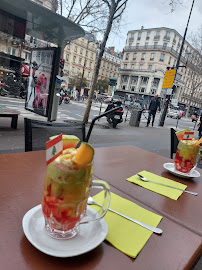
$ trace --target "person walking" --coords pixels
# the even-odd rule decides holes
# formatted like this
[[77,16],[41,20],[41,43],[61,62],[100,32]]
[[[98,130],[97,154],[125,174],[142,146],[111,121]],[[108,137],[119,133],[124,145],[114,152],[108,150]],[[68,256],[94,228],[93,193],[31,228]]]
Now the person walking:
[[146,127],[148,127],[150,123],[151,119],[151,115],[152,117],[152,128],[154,123],[154,122],[157,109],[160,111],[160,102],[158,98],[158,94],[155,94],[154,97],[155,98],[151,100],[149,107],[149,112],[148,119]]
[[199,140],[202,136],[202,114],[201,114],[200,118],[199,122],[200,121],[197,126],[199,127],[198,129],[199,133],[198,134]]

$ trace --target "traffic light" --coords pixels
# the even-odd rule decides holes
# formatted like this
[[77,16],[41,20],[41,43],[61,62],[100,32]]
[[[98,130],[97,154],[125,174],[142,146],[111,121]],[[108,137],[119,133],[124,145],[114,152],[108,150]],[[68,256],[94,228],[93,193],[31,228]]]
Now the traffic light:
[[65,60],[64,59],[60,59],[60,68],[63,69],[64,67]]

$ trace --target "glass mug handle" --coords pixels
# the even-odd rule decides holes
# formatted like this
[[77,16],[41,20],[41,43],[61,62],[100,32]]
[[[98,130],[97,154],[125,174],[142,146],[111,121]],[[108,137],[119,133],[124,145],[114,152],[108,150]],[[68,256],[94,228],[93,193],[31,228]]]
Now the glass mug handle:
[[91,188],[103,189],[104,191],[104,200],[102,206],[101,204],[100,210],[96,213],[100,214],[98,213],[102,212],[101,215],[93,219],[82,221],[78,224],[84,224],[88,223],[92,221],[97,221],[103,218],[107,212],[109,208],[111,196],[110,192],[110,188],[109,184],[105,181],[101,180],[92,180]]

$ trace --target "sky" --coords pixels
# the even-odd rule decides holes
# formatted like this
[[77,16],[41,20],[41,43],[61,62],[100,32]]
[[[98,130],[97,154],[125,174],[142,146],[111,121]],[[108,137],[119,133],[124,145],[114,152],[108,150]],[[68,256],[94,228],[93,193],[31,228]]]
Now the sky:
[[[178,4],[175,9],[171,14],[171,9],[169,5],[169,0],[128,0],[128,4],[123,16],[122,24],[118,35],[114,33],[110,33],[109,39],[106,46],[115,46],[115,51],[122,51],[125,45],[128,30],[136,30],[140,29],[143,25],[145,29],[149,28],[160,27],[166,27],[174,29],[178,31],[181,36],[184,36],[184,32],[186,27],[190,11],[193,0],[180,0],[184,4]],[[190,20],[186,37],[186,40],[190,42],[190,36],[192,32],[196,32],[202,23],[202,0],[195,0],[194,6],[192,12]]]

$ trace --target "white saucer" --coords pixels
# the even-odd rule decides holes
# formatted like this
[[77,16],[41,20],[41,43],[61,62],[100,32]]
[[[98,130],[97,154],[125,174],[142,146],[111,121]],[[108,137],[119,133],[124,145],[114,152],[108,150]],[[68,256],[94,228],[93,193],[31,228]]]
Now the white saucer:
[[163,167],[171,173],[175,175],[179,176],[183,178],[195,178],[200,177],[200,173],[196,170],[195,169],[191,171],[191,173],[189,174],[180,172],[176,170],[175,169],[174,163],[165,163],[164,162]]
[[[108,227],[103,218],[101,221],[96,221],[81,225],[80,226],[80,233],[72,239],[64,240],[59,240],[51,238],[47,233],[45,227],[45,222],[43,214],[41,209],[41,205],[38,205],[30,210],[24,215],[22,223],[23,229],[26,236],[30,243],[39,250],[44,253],[52,256],[59,257],[71,257],[79,255],[87,252],[97,247],[101,243],[103,242],[108,232]],[[95,217],[96,211],[88,206],[87,209],[87,215],[90,216]]]

